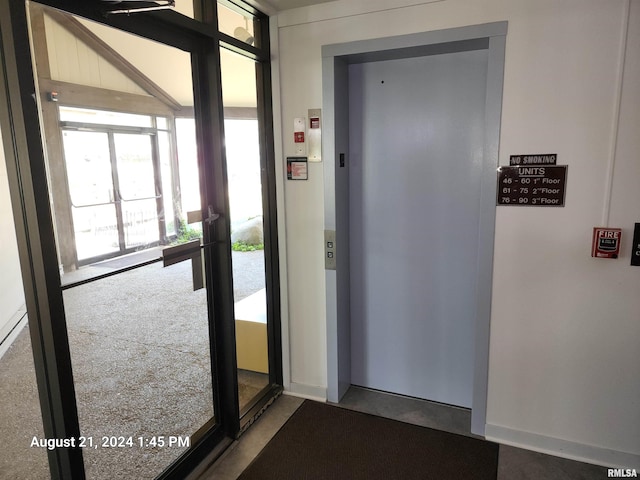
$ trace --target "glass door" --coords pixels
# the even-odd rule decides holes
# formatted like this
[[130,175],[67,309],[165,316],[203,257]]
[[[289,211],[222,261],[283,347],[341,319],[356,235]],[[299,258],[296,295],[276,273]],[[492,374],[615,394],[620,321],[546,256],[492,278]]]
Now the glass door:
[[117,191],[122,213],[122,249],[127,250],[134,248],[144,248],[158,243],[160,239],[160,229],[158,207],[162,205],[162,197],[156,186],[156,175],[152,152],[151,137],[147,135],[116,133],[114,139],[118,185]]
[[108,135],[104,132],[63,131],[64,157],[70,198],[76,254],[79,261],[111,254],[120,250],[118,219],[114,185]]
[[[182,478],[212,451],[230,444],[281,390],[274,164],[270,117],[267,18],[240,2],[224,2],[235,11],[241,9],[244,29],[253,33],[254,42],[228,36],[217,22],[216,2],[194,2],[194,20],[175,11],[113,16],[121,6],[99,0],[76,5],[60,0],[42,0],[51,7],[33,2],[0,2],[0,65],[5,74],[0,119],[17,167],[12,172],[21,255],[39,395],[18,399],[25,405],[39,401],[46,438],[71,440],[47,452],[53,477],[76,479],[136,478],[157,479]],[[250,106],[222,99],[220,44],[245,53],[250,65]],[[232,244],[250,245],[249,241],[230,238],[240,216],[262,228],[263,249],[255,248],[251,291],[236,293],[241,273],[250,267],[233,258]],[[247,332],[252,341],[239,338],[238,320],[245,320],[240,303],[248,298],[260,333]],[[247,125],[229,122],[222,110],[252,110]],[[186,146],[179,141],[179,118],[193,118],[186,133],[193,136]],[[245,362],[239,350],[259,351],[260,363]],[[241,392],[240,377],[249,378],[247,392]],[[247,150],[240,144],[243,134],[252,139]],[[82,17],[62,11],[77,8]],[[234,81],[225,80],[225,96]],[[225,141],[232,154],[225,159]]]
[[69,286],[63,294],[76,393],[81,436],[85,438],[84,463],[88,479],[138,478],[153,479],[189,448],[203,425],[215,420],[206,293],[206,289],[194,290],[194,268],[203,268],[197,239],[192,259],[172,264],[165,250],[164,257],[141,266],[133,264],[127,269],[118,266],[104,267],[116,274],[86,283]]
[[[258,103],[256,65],[255,61],[221,47],[222,92],[225,116],[224,125],[230,211],[234,294],[234,313],[236,333],[236,351],[240,416],[248,415],[252,408],[270,386],[267,298],[267,274],[265,256],[265,217],[261,147],[257,105]],[[238,89],[238,78],[242,83],[242,87]]]
[[[159,167],[158,155],[154,154],[154,139],[160,132],[146,133],[123,133],[111,130],[99,131],[103,126],[84,123],[75,123],[77,130],[68,129],[71,122],[64,121],[62,133],[66,175],[71,207],[76,257],[79,265],[85,265],[107,258],[167,243],[167,233],[165,229],[166,213],[169,215],[169,224],[174,224],[174,210],[171,203],[165,214],[166,201],[162,193],[164,185],[171,192],[172,173],[171,167],[163,169]],[[169,154],[169,144],[164,144],[165,154]],[[61,112],[61,119],[68,116],[66,112]]]
[[[75,245],[71,245],[72,255],[81,266],[106,258],[169,243],[176,234],[176,200],[178,171],[181,167],[176,164],[173,148],[176,137],[166,116],[145,115],[59,105],[58,112],[61,126],[67,188],[70,197]],[[63,263],[67,270],[73,270],[75,265],[67,259]],[[60,230],[66,231],[65,219],[58,221]],[[193,196],[199,193],[189,188]],[[187,202],[181,202],[184,210]]]
[[[216,243],[203,239],[210,225],[202,215],[207,159],[198,156],[202,148],[193,137],[191,152],[177,156],[175,133],[175,112],[194,109],[191,53],[51,9],[32,5],[32,24],[43,26],[41,43],[34,34],[34,50],[48,65],[38,64],[38,80],[57,92],[58,102],[42,102],[43,113],[53,221],[56,228],[64,320],[68,340],[79,427],[78,439],[87,478],[97,480],[119,478],[154,479],[206,437],[208,431],[220,423],[216,406],[218,395],[211,321],[213,292],[206,271],[213,271],[211,249]],[[129,52],[145,52],[144,56],[123,57]],[[182,164],[192,173],[180,178]],[[197,198],[197,204],[182,201],[182,191],[187,199]],[[153,95],[144,90],[155,84]],[[56,149],[59,134],[63,149]],[[117,57],[106,48],[122,52]]]

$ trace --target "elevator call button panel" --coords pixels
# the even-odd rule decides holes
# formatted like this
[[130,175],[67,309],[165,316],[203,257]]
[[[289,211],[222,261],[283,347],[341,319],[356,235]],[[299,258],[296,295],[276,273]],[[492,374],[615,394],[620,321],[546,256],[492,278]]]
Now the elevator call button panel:
[[325,230],[325,235],[324,239],[325,243],[325,270],[336,270],[336,234],[335,230]]

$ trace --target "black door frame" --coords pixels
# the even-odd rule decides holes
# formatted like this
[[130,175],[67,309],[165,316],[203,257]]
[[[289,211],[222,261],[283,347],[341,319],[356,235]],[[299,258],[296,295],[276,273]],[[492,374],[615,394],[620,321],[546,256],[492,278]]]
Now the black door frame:
[[[197,21],[171,11],[161,11],[132,15],[104,15],[105,1],[40,0],[44,4],[187,51],[192,53],[196,126],[201,172],[202,209],[205,219],[210,208],[221,215],[203,231],[206,265],[206,283],[217,287],[208,290],[210,342],[216,418],[205,425],[192,437],[191,448],[158,477],[162,479],[183,478],[214,451],[219,451],[241,433],[241,425],[247,425],[282,389],[278,255],[275,190],[268,17],[243,4],[244,11],[254,15],[259,49],[218,31],[216,1],[194,0]],[[45,436],[60,439],[80,436],[80,431],[56,248],[38,106],[34,99],[37,91],[30,49],[27,5],[24,0],[0,0],[0,116],[30,330]],[[238,403],[229,212],[224,144],[224,123],[219,49],[221,45],[257,61],[258,108],[263,184],[264,215],[270,387],[241,421]],[[50,470],[53,479],[85,479],[81,448],[74,447],[48,450]],[[225,4],[235,9],[242,8],[231,1],[223,0]]]

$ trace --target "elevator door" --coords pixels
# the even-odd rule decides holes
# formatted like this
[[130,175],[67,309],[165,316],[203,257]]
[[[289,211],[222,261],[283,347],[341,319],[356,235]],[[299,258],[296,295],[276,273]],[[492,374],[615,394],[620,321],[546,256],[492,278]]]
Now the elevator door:
[[349,66],[350,193],[351,325],[352,384],[471,408],[473,390],[475,314],[480,182],[483,150],[487,60],[487,50],[479,50],[396,60],[357,64]]

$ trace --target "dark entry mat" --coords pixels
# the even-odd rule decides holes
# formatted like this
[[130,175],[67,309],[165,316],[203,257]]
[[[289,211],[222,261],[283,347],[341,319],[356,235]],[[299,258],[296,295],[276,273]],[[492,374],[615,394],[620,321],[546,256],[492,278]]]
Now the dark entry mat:
[[306,400],[238,479],[241,480],[300,480],[332,480],[336,479],[365,480],[431,480],[456,479],[493,480],[497,479],[498,453],[499,446],[495,443],[395,421],[316,402]]

